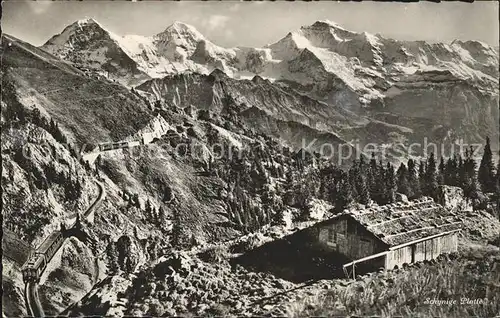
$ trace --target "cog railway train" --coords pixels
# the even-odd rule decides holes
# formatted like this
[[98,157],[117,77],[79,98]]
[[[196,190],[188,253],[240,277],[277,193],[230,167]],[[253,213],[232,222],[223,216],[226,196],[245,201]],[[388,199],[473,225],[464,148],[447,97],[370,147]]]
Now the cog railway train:
[[105,151],[122,148],[126,148],[129,146],[129,142],[127,141],[122,141],[124,142],[119,142],[109,143],[99,144],[99,151]]
[[42,273],[45,269],[48,263],[63,243],[65,238],[61,231],[57,231],[50,234],[44,241],[29,257],[26,263],[22,266],[23,280],[25,282],[38,282]]
[[[127,141],[110,142],[98,144],[98,151],[100,152],[107,151],[124,148],[129,148],[141,145],[145,145],[155,141],[161,137],[155,133],[144,133],[139,139]],[[180,134],[170,129],[163,138],[167,139],[174,138],[178,138]]]
[[[53,257],[62,245],[67,237],[68,234],[67,229],[78,228],[82,226],[80,222],[81,218],[79,213],[75,213],[70,217],[77,217],[68,227],[65,223],[61,223],[61,229],[57,231],[52,232],[35,251],[31,253],[27,260],[23,265],[21,269],[24,283],[33,282],[38,283],[42,274]],[[103,186],[99,183],[97,183],[101,191],[98,199],[87,210],[83,216],[86,217],[96,208],[101,201],[105,193]]]

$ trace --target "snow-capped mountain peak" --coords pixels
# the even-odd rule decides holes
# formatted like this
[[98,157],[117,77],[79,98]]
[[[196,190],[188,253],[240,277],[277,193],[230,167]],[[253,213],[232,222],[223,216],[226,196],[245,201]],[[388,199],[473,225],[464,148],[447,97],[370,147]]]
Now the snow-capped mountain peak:
[[[65,29],[63,33],[52,38],[44,48],[68,60],[113,72],[118,80],[127,85],[133,85],[149,78],[163,77],[170,74],[193,72],[208,74],[216,68],[223,70],[230,77],[251,79],[257,74],[266,79],[294,82],[306,89],[307,93],[331,101],[333,92],[341,90],[351,92],[342,94],[346,107],[363,107],[384,98],[387,90],[398,82],[420,80],[415,75],[424,74],[443,71],[449,81],[476,79],[480,87],[497,95],[495,76],[498,76],[498,51],[485,44],[475,41],[455,41],[451,44],[393,40],[366,32],[356,32],[348,30],[336,23],[328,20],[322,20],[288,33],[284,38],[263,48],[223,48],[209,41],[193,26],[180,22],[175,22],[158,34],[148,37],[134,35],[118,36],[108,31],[92,18],[78,21]],[[123,59],[128,61],[123,67],[137,69],[132,77],[122,78],[127,71],[117,67]]]
[[136,40],[131,41],[108,30],[101,24],[92,18],[84,18],[76,21],[67,27],[59,34],[54,36],[45,43],[42,48],[47,51],[74,64],[82,69],[99,73],[103,75],[107,75],[124,83],[134,82],[137,76],[143,80],[149,78],[148,76],[142,76],[134,60],[132,59],[130,50],[132,50],[135,45]]
[[75,23],[80,26],[91,24],[98,24],[100,25],[95,19],[91,18],[86,18],[76,21]]
[[311,30],[312,29],[319,31],[334,32],[336,32],[342,34],[344,33],[349,34],[355,34],[355,32],[346,29],[337,23],[329,20],[319,20],[312,24],[313,25],[304,26],[301,28],[302,30],[307,29]]
[[158,49],[159,54],[171,60],[182,62],[194,53],[199,42],[205,40],[204,36],[192,26],[181,22],[174,22],[162,32],[153,37]]
[[326,19],[325,20],[321,20],[317,21],[312,25],[327,25],[334,28],[346,31],[348,31],[345,29],[339,24],[333,21]]
[[63,46],[70,47],[77,42],[82,42],[86,40],[94,40],[94,38],[109,35],[110,32],[95,20],[91,18],[87,18],[76,21],[68,26],[59,34],[54,36],[45,43],[44,46]]
[[183,37],[187,37],[197,40],[195,41],[200,41],[204,39],[204,37],[195,27],[185,23],[176,21],[170,25],[163,31],[158,34],[157,37],[170,36]]

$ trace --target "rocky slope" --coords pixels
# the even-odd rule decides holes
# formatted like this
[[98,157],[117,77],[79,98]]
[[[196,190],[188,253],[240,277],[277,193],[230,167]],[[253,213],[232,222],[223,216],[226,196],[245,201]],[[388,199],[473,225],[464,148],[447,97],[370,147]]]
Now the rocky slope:
[[31,109],[38,108],[42,115],[53,118],[68,137],[67,141],[79,145],[123,139],[146,125],[152,116],[151,108],[135,95],[122,86],[107,80],[100,80],[88,75],[56,57],[26,43],[8,35],[2,35],[2,76],[5,86],[10,85],[10,94],[18,98],[20,103]]
[[369,123],[369,119],[359,116],[339,106],[328,105],[298,93],[287,86],[276,85],[257,76],[250,80],[235,80],[219,70],[214,70],[210,75],[192,74],[182,74],[160,79],[152,79],[136,87],[137,92],[148,97],[152,102],[156,100],[171,107],[178,107],[185,108],[193,117],[213,122],[217,125],[233,130],[241,126],[241,132],[245,134],[245,130],[252,131],[279,139],[282,143],[296,149],[307,148],[312,151],[320,151],[323,144],[330,144],[333,148],[350,141],[337,133],[346,128],[358,128],[361,135],[365,132],[363,128]]
[[[27,315],[24,305],[21,267],[31,250],[53,231],[59,231],[61,222],[74,220],[75,212],[84,212],[97,197],[96,178],[105,186],[106,196],[94,216],[83,222],[84,236],[75,238],[60,250],[42,278],[39,291],[46,314],[54,315],[86,293],[105,275],[112,277],[117,273],[132,273],[137,269],[152,264],[171,247],[174,241],[172,222],[180,229],[175,242],[179,247],[223,241],[255,230],[279,217],[279,213],[284,207],[280,199],[286,172],[291,178],[302,161],[287,147],[280,153],[278,140],[262,134],[258,134],[242,125],[239,114],[227,113],[218,123],[191,116],[188,110],[174,105],[153,105],[144,97],[104,78],[91,77],[56,57],[10,36],[4,36],[2,43],[3,62],[2,67],[2,191],[4,227],[9,230],[3,261],[8,270],[3,273],[3,288],[12,292],[3,298],[7,304],[4,314],[10,316]],[[80,161],[80,148],[83,144],[138,139],[142,133],[160,133],[150,145],[127,150],[111,151],[101,155],[93,167]],[[242,152],[242,158],[223,153],[223,157],[214,161],[213,144],[223,145],[236,153],[247,146],[253,146]],[[236,106],[231,102],[223,107],[230,108]]]
[[[425,140],[449,146],[458,139],[473,136],[474,140],[482,140],[476,129],[490,132],[488,123],[496,114],[490,115],[478,113],[479,105],[470,113],[481,118],[482,125],[465,124],[459,120],[450,121],[450,114],[446,117],[427,114],[431,119],[420,117],[413,117],[410,110],[401,115],[393,113],[388,110],[364,112],[360,115],[343,107],[342,103],[329,104],[299,93],[288,85],[273,83],[258,76],[248,80],[235,80],[219,70],[214,70],[210,75],[191,74],[183,74],[165,77],[161,79],[151,79],[136,87],[137,92],[148,97],[151,101],[184,108],[194,116],[206,120],[210,120],[221,126],[225,118],[230,118],[233,124],[237,122],[236,117],[247,128],[279,139],[284,143],[296,149],[305,148],[319,152],[326,158],[330,157],[332,147],[336,152],[348,156],[351,147],[353,155],[361,151],[387,154],[387,159],[396,161],[404,157],[422,155],[424,147],[413,147],[411,152],[408,146],[414,143],[423,144]],[[479,120],[479,118],[464,118],[464,120]],[[445,148],[448,155],[451,148]],[[338,162],[336,157],[332,156],[333,161]],[[338,145],[345,145],[344,150]],[[454,114],[455,118],[462,115]]]
[[[12,37],[2,35],[2,99],[1,126],[3,226],[7,234],[2,241],[4,251],[2,261],[4,266],[2,288],[10,292],[3,295],[3,314],[7,316],[22,316],[27,314],[24,304],[22,275],[20,269],[31,251],[51,233],[60,229],[61,223],[74,221],[74,215],[85,211],[96,198],[98,192],[95,172],[80,160],[79,151],[84,144],[117,140],[127,137],[155,120],[144,101],[122,87],[105,80],[91,78],[58,58]],[[141,210],[127,206],[120,197],[119,190],[108,178],[106,182],[106,196],[101,209],[86,231],[91,241],[81,242],[75,239],[68,243],[56,254],[53,267],[47,269],[40,286],[41,301],[48,315],[55,315],[87,292],[104,272],[109,258],[101,255],[108,245],[122,237],[132,237],[132,244],[141,247],[134,250],[136,256],[132,265],[138,265],[137,259],[148,260],[148,250],[158,250],[166,244],[160,229],[165,226],[145,224],[139,220],[132,221]]]

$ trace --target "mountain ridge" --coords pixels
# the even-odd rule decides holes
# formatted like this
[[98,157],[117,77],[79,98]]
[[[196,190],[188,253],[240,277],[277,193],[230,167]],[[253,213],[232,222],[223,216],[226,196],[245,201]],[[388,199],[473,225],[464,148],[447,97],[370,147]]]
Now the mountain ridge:
[[[244,77],[251,73],[276,80],[289,79],[286,65],[282,65],[299,55],[301,50],[307,49],[324,62],[332,58],[339,60],[335,65],[329,65],[332,69],[327,71],[334,73],[355,90],[365,89],[373,98],[381,94],[370,88],[369,83],[353,83],[351,77],[342,77],[344,65],[348,68],[356,68],[356,64],[367,64],[359,66],[373,66],[383,68],[388,59],[400,59],[399,63],[408,64],[412,63],[432,65],[451,58],[458,62],[461,58],[466,66],[470,55],[469,50],[474,49],[477,54],[482,53],[481,60],[487,66],[498,64],[498,58],[494,61],[494,49],[488,45],[477,41],[453,41],[449,44],[442,43],[430,44],[423,41],[398,41],[365,32],[359,33],[347,30],[332,21],[316,21],[311,26],[304,26],[297,30],[289,33],[279,41],[260,48],[247,48],[243,47],[223,48],[206,39],[196,28],[184,23],[176,21],[160,33],[147,37],[131,35],[119,36],[107,31],[117,43],[140,67],[142,71],[153,77],[161,77],[168,74],[188,71],[208,73],[214,68],[220,68],[233,77]],[[56,53],[60,49],[49,43],[54,37],[41,47]],[[457,69],[456,74],[467,75],[467,69]],[[100,29],[107,30],[93,19],[86,19],[102,27]],[[438,57],[448,52],[453,56]],[[191,59],[196,50],[196,60]],[[252,61],[253,67],[249,67],[249,61]],[[497,75],[499,71],[493,71],[493,75]]]
[[[415,117],[414,122],[418,122],[422,117],[428,119],[432,127],[444,126],[447,131],[457,131],[457,137],[464,137],[469,142],[480,141],[488,134],[496,145],[498,134],[498,112],[495,107],[498,103],[498,56],[494,48],[478,41],[453,40],[450,44],[419,41],[399,41],[368,33],[350,31],[331,21],[319,21],[289,33],[279,41],[260,48],[223,48],[210,41],[191,25],[176,21],[157,34],[148,37],[133,35],[120,36],[108,31],[95,19],[84,19],[73,23],[44,44],[42,48],[78,67],[90,68],[127,86],[140,86],[148,81],[185,73],[211,74],[218,69],[226,76],[235,79],[253,79],[257,76],[272,83],[288,86],[299,93],[325,103],[325,107],[341,107],[357,115],[379,118],[379,112],[387,112],[402,118]],[[420,123],[405,128],[417,131]],[[302,112],[301,105],[294,105],[296,113]],[[449,117],[435,116],[436,111],[441,114],[453,114]],[[287,121],[277,113],[273,116]],[[456,106],[449,105],[452,100]]]

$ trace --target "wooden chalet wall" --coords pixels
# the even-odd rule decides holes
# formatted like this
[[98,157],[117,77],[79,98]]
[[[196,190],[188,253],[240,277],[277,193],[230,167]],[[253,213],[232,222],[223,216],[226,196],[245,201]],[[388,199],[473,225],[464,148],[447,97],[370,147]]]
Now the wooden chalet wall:
[[458,248],[458,233],[456,232],[454,233],[448,234],[440,237],[440,250],[441,254],[446,253],[450,253],[457,252]]
[[412,246],[408,246],[397,249],[390,252],[386,255],[385,266],[386,269],[391,269],[395,267],[396,266],[401,267],[404,263],[408,263],[409,264],[413,262],[412,257],[414,245],[410,245]]
[[435,259],[441,254],[457,252],[458,242],[457,232],[454,232],[419,242],[390,251],[386,257],[386,263],[385,265],[386,269],[391,269],[396,266],[400,267],[405,263],[409,264],[421,261]]
[[340,253],[353,260],[365,257],[382,251],[387,248],[381,241],[368,231],[360,224],[351,218],[349,217],[341,217],[318,225],[318,242],[326,249]]

